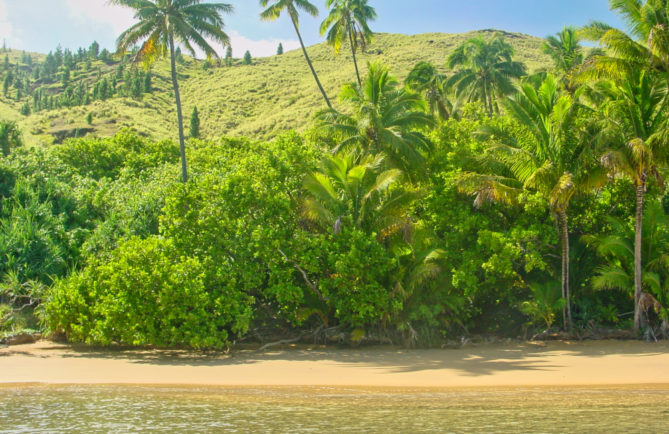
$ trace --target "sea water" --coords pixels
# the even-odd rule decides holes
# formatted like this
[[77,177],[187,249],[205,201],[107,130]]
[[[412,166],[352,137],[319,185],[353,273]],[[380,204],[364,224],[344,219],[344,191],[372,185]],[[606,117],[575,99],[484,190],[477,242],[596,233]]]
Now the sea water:
[[669,386],[639,386],[586,388],[559,388],[397,389],[332,388],[324,387],[302,388],[229,388],[207,387],[14,385],[0,386],[0,433],[32,432],[110,432],[114,433],[167,431],[178,432],[280,432],[303,433],[342,432],[384,433],[393,432],[608,432],[669,432]]

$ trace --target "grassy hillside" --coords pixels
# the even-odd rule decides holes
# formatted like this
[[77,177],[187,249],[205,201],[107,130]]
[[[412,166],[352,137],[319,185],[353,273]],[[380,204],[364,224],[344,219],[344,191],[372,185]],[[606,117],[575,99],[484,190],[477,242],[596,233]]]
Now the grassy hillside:
[[[186,127],[193,106],[197,105],[200,114],[202,136],[242,135],[265,139],[284,129],[302,130],[308,126],[315,112],[324,105],[300,50],[294,50],[279,56],[255,59],[252,65],[243,65],[238,61],[231,67],[214,65],[205,69],[204,62],[187,59],[180,69],[180,75]],[[26,142],[30,144],[50,143],[77,130],[102,136],[110,135],[127,125],[140,133],[155,138],[176,138],[176,117],[169,77],[169,64],[162,60],[152,68],[154,92],[137,99],[116,97],[105,101],[94,101],[88,105],[35,112],[27,116],[20,115],[19,110],[28,97],[19,102],[0,95],[0,118],[16,120],[22,128]],[[379,61],[390,66],[393,73],[402,80],[413,66],[423,59],[443,68],[446,57],[460,43],[478,32],[463,34],[443,34],[437,33],[416,35],[378,34],[360,59],[362,66],[368,61]],[[354,71],[350,56],[344,49],[336,58],[328,45],[321,44],[308,48],[327,93],[337,105],[336,96],[342,84],[354,80]],[[530,71],[546,66],[550,61],[541,51],[541,38],[524,35],[507,33],[506,38],[516,49],[516,59],[526,63]],[[113,70],[115,65],[103,65],[92,65],[106,72]],[[86,117],[91,112],[93,116],[92,126],[87,124]],[[12,52],[9,59],[18,57],[18,52]]]

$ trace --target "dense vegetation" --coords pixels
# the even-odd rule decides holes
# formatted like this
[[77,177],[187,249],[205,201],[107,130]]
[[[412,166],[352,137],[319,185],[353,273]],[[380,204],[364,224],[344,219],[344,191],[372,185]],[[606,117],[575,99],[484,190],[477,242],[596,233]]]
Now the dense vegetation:
[[[183,148],[169,140],[153,141],[126,129],[110,138],[70,139],[55,147],[23,147],[14,122],[2,122],[0,132],[4,156],[0,162],[0,232],[2,328],[41,327],[77,342],[220,348],[238,340],[307,339],[318,341],[387,342],[437,346],[450,339],[473,334],[519,336],[560,328],[581,337],[596,336],[602,329],[629,329],[650,339],[669,333],[669,202],[662,175],[667,170],[668,38],[661,30],[669,27],[667,0],[611,2],[633,25],[631,35],[597,22],[583,29],[568,29],[546,40],[543,49],[554,61],[552,67],[530,73],[503,35],[474,36],[441,58],[446,68],[424,61],[417,62],[402,84],[383,63],[372,62],[341,89],[337,103],[314,114],[307,133],[283,132],[270,141],[241,138],[201,139],[199,110],[193,109],[187,152],[189,180],[182,184]],[[350,43],[353,53],[367,42],[366,22],[353,25],[347,15],[368,1],[329,1],[333,46]],[[309,9],[309,1],[262,1],[265,19]],[[305,49],[303,54],[313,78],[309,88],[318,95],[318,74]],[[598,41],[602,50],[584,50],[580,38]]]

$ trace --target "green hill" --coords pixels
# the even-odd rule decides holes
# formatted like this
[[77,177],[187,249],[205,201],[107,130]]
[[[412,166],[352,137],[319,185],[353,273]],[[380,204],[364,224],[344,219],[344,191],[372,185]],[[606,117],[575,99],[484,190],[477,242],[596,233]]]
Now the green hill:
[[[195,104],[200,112],[202,136],[210,137],[243,135],[258,138],[266,138],[286,129],[304,130],[309,124],[315,111],[324,105],[300,50],[294,50],[279,56],[255,59],[252,65],[243,65],[237,60],[230,66],[211,64],[186,58],[179,71],[186,122]],[[17,120],[28,144],[52,143],[73,135],[94,134],[107,137],[126,125],[151,138],[176,138],[175,111],[167,60],[154,65],[151,72],[154,91],[135,98],[115,96],[106,100],[95,100],[86,105],[36,111],[27,116],[20,114],[21,109],[34,100],[28,93],[19,100],[10,92],[7,96],[0,93],[0,119]],[[402,80],[417,61],[429,61],[443,68],[445,59],[455,46],[478,33],[490,34],[492,30],[463,34],[446,34],[436,33],[416,35],[378,34],[359,59],[363,65],[368,61],[379,61],[391,67],[392,73]],[[345,50],[335,58],[330,47],[321,43],[308,49],[326,90],[334,101],[342,85],[354,79],[354,71],[350,56]],[[550,59],[541,52],[542,39],[522,34],[504,33],[516,50],[516,59],[526,63],[530,71],[549,65]],[[89,91],[100,77],[116,75],[118,63],[95,60],[72,71],[71,84],[80,83]],[[46,94],[57,95],[65,90],[60,80],[51,80],[56,82],[40,85]],[[11,51],[9,55],[10,63],[20,63],[21,52]],[[33,59],[43,62],[45,55],[32,54]],[[93,120],[90,126],[85,119],[90,112]],[[22,64],[15,68],[28,68]]]

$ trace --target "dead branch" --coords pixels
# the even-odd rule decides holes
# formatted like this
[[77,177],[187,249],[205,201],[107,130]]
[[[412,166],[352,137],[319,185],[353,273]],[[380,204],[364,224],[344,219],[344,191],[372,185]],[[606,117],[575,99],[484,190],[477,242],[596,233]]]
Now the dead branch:
[[320,300],[324,302],[328,302],[328,299],[322,295],[317,286],[317,285],[312,282],[309,278],[305,270],[296,262],[288,258],[286,254],[280,249],[278,249],[279,252],[283,257],[285,261],[293,265],[294,268],[302,275],[303,279],[307,285],[315,294]]

